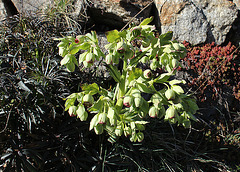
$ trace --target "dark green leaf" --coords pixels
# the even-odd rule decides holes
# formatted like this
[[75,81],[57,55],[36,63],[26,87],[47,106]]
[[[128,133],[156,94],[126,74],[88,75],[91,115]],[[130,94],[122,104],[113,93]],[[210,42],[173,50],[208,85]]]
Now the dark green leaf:
[[149,93],[150,93],[150,94],[155,92],[150,88],[147,87],[146,84],[141,83],[137,83],[137,88],[142,92]]
[[159,37],[161,46],[171,43],[169,41],[171,40],[173,36],[173,32],[171,31],[168,32],[164,34],[161,34]]
[[82,86],[82,90],[83,90],[92,95],[96,94],[99,90],[99,86],[95,83],[91,84],[90,85],[86,84]]

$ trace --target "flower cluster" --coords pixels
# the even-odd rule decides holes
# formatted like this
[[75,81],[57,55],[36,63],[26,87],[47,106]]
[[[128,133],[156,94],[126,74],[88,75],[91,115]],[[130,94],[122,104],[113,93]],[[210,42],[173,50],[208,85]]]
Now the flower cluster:
[[[152,18],[147,18],[138,26],[133,26],[126,30],[121,31],[113,30],[106,33],[108,43],[105,47],[107,51],[106,56],[99,47],[97,37],[95,31],[84,35],[77,36],[76,38],[70,37],[60,38],[61,42],[58,44],[59,48],[59,54],[63,57],[61,64],[66,66],[69,71],[74,71],[76,64],[81,63],[86,67],[90,67],[94,61],[101,57],[105,60],[103,63],[109,71],[112,78],[116,81],[116,85],[112,91],[99,86],[96,83],[83,85],[81,93],[74,93],[67,97],[64,110],[68,111],[70,116],[76,116],[82,121],[86,121],[90,116],[90,130],[94,130],[96,134],[101,134],[106,130],[110,136],[111,143],[117,138],[123,135],[129,138],[132,142],[141,141],[144,139],[143,131],[145,127],[147,117],[158,118],[163,119],[171,123],[181,125],[187,128],[191,127],[191,120],[196,120],[195,114],[198,108],[195,100],[186,95],[180,85],[186,82],[178,80],[170,80],[170,77],[175,74],[180,64],[179,59],[184,57],[187,52],[184,45],[172,40],[173,33],[171,31],[156,37],[154,32],[155,26],[148,25],[152,20]],[[141,62],[148,62],[150,69],[143,70],[137,67]],[[118,69],[114,64],[117,64],[120,59],[123,63],[122,69]],[[80,50],[85,50],[80,54],[78,63],[74,55]],[[151,96],[150,100],[143,98],[144,93]],[[159,69],[163,69],[161,73],[153,72]],[[157,89],[155,85],[161,85],[162,89]]]

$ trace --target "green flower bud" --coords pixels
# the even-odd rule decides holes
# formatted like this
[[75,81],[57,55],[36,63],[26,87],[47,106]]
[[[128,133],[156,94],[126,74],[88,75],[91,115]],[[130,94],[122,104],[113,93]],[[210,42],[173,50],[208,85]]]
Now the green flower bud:
[[89,130],[92,130],[98,123],[98,114],[96,115],[91,119],[90,124]]
[[131,96],[125,96],[123,101],[123,105],[127,107],[128,107],[132,106],[133,102],[133,97]]
[[152,77],[152,73],[150,69],[148,69],[144,71],[143,74],[144,78],[149,79]]
[[85,111],[85,107],[81,104],[78,108],[76,112],[77,113],[77,117],[80,118],[81,121],[86,121],[87,117],[88,117],[88,113]]
[[76,106],[70,106],[68,110],[68,112],[71,117],[76,116],[76,112],[77,108]]
[[86,94],[83,98],[83,104],[86,106],[91,106],[93,104],[94,100],[93,96],[89,94]]
[[88,53],[86,56],[86,62],[92,64],[93,64],[94,59],[95,60],[94,56],[96,56],[92,53]]
[[141,97],[141,93],[140,90],[136,89],[133,89],[131,92],[131,94],[134,98],[139,97]]
[[172,66],[173,68],[177,68],[179,65],[179,61],[177,59],[173,58],[171,62],[172,62]]
[[123,134],[123,130],[121,126],[117,126],[115,130],[115,133],[117,136],[121,136]]
[[140,107],[142,104],[143,100],[142,99],[140,90],[136,89],[133,89],[131,93],[134,98],[134,102],[136,107]]
[[140,107],[141,106],[143,102],[142,97],[136,97],[135,96],[134,101],[136,107]]
[[175,91],[171,89],[168,89],[165,93],[166,98],[169,100],[174,100],[175,98]]
[[159,114],[159,110],[154,106],[152,106],[149,110],[149,116],[153,118],[157,118]]
[[108,54],[107,56],[106,54],[106,63],[109,64],[113,64],[113,55],[112,54]]
[[172,106],[170,106],[166,111],[165,119],[168,119],[166,120],[171,119],[172,119],[176,117],[177,113],[177,110]]
[[106,123],[107,115],[106,113],[100,113],[98,119],[99,120],[98,123],[101,124],[105,124]]
[[124,130],[124,134],[126,137],[130,135],[131,135],[132,131],[130,127],[125,127]]
[[112,125],[116,125],[117,121],[117,118],[115,114],[114,108],[110,107],[109,107],[107,116],[111,125],[114,126]]

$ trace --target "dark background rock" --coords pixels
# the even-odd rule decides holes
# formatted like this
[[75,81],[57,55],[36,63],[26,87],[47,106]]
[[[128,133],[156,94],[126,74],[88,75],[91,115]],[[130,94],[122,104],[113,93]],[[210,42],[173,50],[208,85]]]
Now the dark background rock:
[[144,19],[150,17],[151,11],[152,6],[151,5],[144,10],[138,15],[134,18],[133,17],[139,12],[148,4],[152,1],[148,0],[138,0],[140,1],[134,0],[93,0],[88,10],[89,17],[90,15],[89,25],[91,25],[98,30],[103,31],[115,29],[119,29],[119,30],[131,20],[136,24],[138,24]]

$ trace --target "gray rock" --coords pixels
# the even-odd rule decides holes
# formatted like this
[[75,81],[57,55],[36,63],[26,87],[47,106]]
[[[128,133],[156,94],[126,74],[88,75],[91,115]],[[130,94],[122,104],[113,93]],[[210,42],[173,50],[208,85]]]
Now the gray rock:
[[218,44],[222,44],[226,39],[228,33],[237,17],[237,9],[235,4],[230,1],[226,0],[177,0],[179,1],[171,0],[155,0],[155,3],[158,10],[161,22],[161,26],[162,34],[170,30],[174,32],[174,38],[179,41],[187,40],[194,45],[209,42],[215,42]]
[[196,44],[203,43],[206,41],[207,37],[208,23],[205,17],[198,8],[196,8],[193,4],[182,1],[182,3],[178,4],[171,2],[167,2],[164,6],[162,10],[162,12],[160,16],[161,22],[161,28],[163,33],[165,33],[169,31],[173,31],[174,40],[175,39],[180,41],[187,40],[192,44]]
[[227,35],[231,28],[235,20],[236,20],[238,11],[236,5],[230,1],[226,0],[192,0],[195,5],[200,9],[201,9],[203,13],[206,17],[209,24],[208,37],[207,42],[215,42],[216,44],[220,44],[224,43],[225,40]]
[[17,9],[18,12],[21,13],[32,12],[41,11],[45,9],[51,5],[52,3],[53,5],[54,0],[11,0]]
[[7,13],[6,9],[2,0],[0,0],[0,21],[7,17]]

